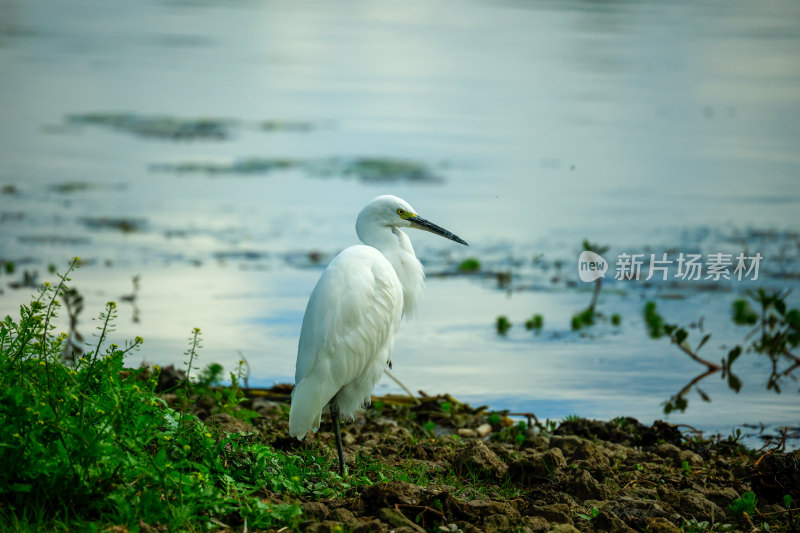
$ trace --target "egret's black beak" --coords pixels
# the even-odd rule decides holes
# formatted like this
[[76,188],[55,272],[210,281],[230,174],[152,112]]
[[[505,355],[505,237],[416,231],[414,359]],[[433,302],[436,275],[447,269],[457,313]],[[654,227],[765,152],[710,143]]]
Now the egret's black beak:
[[430,232],[436,234],[464,245],[468,246],[468,243],[456,235],[429,221],[418,216],[406,219],[410,222],[418,229]]

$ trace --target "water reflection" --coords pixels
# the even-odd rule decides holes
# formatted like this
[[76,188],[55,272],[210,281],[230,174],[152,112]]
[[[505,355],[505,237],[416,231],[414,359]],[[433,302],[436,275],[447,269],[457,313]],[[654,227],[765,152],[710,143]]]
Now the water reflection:
[[[290,380],[304,303],[326,260],[354,241],[354,215],[371,197],[388,192],[404,197],[473,244],[469,252],[443,251],[431,236],[415,236],[414,245],[431,275],[422,317],[400,330],[396,373],[409,386],[547,415],[661,417],[662,403],[697,370],[666,346],[649,341],[640,320],[642,299],[678,293],[683,299],[664,304],[673,321],[720,318],[712,329],[722,345],[737,336],[728,319],[732,295],[746,287],[730,283],[714,288],[605,284],[598,306],[623,318],[619,330],[600,326],[585,338],[570,332],[570,319],[591,297],[578,286],[573,265],[584,237],[611,246],[610,252],[757,250],[765,256],[765,285],[797,286],[800,117],[800,4],[786,0],[765,6],[742,1],[702,5],[618,2],[452,3],[440,1],[399,5],[355,2],[333,6],[284,3],[157,2],[116,5],[97,0],[0,2],[0,104],[1,258],[18,265],[15,275],[4,275],[0,310],[11,313],[27,296],[7,285],[78,254],[90,264],[74,277],[90,313],[129,290],[132,276],[142,275],[128,306],[121,306],[120,337],[145,336],[144,358],[182,364],[184,333],[199,325],[206,333],[204,359],[234,366],[240,350],[252,364],[254,380]],[[678,419],[718,427],[752,420],[779,424],[797,420],[796,404],[759,388],[770,372],[754,359],[741,393],[730,394],[723,380],[703,388],[713,399]],[[436,176],[436,180],[393,179],[354,179],[346,170],[351,162],[412,162]],[[175,174],[155,171],[154,165],[202,164],[221,169],[241,161],[295,162],[213,179],[210,172]],[[479,258],[486,277],[451,275],[468,252]],[[544,316],[543,332],[536,337],[519,325],[536,312]],[[307,162],[336,161],[325,180],[314,178]],[[515,323],[505,338],[497,338],[492,325],[499,314]],[[94,117],[94,124],[75,125],[75,117]],[[511,274],[498,289],[498,272]]]

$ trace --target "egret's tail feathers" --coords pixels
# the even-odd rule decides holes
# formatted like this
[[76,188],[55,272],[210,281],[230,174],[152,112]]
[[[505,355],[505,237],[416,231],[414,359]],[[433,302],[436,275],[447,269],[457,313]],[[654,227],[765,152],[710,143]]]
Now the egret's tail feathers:
[[292,397],[289,419],[289,434],[301,441],[310,429],[315,432],[319,429],[322,410],[325,406],[337,392],[332,384],[311,376],[296,384]]

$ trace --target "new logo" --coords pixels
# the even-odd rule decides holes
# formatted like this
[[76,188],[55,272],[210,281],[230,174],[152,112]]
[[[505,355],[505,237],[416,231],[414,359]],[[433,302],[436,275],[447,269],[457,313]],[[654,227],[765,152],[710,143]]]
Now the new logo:
[[591,282],[604,277],[608,267],[607,261],[600,255],[591,251],[585,251],[580,254],[578,262],[578,272],[581,280],[585,282]]

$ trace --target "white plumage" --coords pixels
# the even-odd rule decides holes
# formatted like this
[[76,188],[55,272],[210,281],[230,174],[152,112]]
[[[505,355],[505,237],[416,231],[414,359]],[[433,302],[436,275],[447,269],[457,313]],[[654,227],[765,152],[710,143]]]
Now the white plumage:
[[364,245],[351,246],[340,253],[326,268],[310,297],[304,317],[299,343],[289,423],[289,434],[302,440],[309,430],[318,431],[322,410],[330,402],[340,458],[340,468],[344,468],[338,424],[338,413],[349,419],[370,400],[371,393],[391,359],[395,336],[402,316],[412,313],[418,302],[424,282],[424,273],[408,237],[400,228],[409,227],[426,230],[464,244],[460,238],[420,217],[407,202],[393,195],[375,197],[359,214],[356,225],[357,234]]
[[[403,307],[402,285],[385,257],[373,247],[360,245],[348,248],[334,259],[324,273],[312,294],[304,317],[298,352],[295,380],[296,384],[290,414],[290,434],[302,439],[308,430],[316,431],[320,424],[320,416],[325,405],[336,395],[341,413],[350,418],[368,399],[390,359],[396,332],[398,328]],[[362,309],[364,302],[369,302],[369,310]]]

